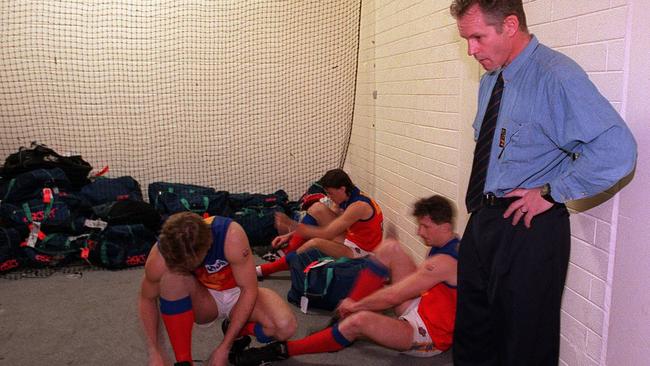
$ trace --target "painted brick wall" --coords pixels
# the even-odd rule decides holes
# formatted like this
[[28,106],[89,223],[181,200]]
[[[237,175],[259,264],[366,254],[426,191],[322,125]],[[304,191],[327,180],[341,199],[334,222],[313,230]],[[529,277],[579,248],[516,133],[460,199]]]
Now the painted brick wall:
[[[571,258],[563,302],[560,365],[604,365],[604,351],[608,325],[609,297],[608,288],[611,284],[611,270],[613,263],[612,217],[619,212],[613,206],[616,200],[611,198],[611,194],[607,192],[591,200],[572,203],[571,227],[573,236]],[[564,1],[560,0],[536,0],[525,3],[531,31],[545,44],[568,55],[581,65],[604,96],[620,111],[623,100],[625,47],[627,8],[626,1],[593,0]],[[596,207],[592,206],[607,199],[607,201]]]
[[444,195],[455,201],[459,195],[459,117],[461,81],[459,59],[462,54],[454,20],[448,14],[448,1],[363,1],[362,10],[362,35],[359,59],[358,93],[352,137],[346,167],[356,182],[378,200],[388,221],[395,223],[404,242],[412,249],[415,256],[421,258],[426,252],[415,235],[416,227],[409,211],[415,199],[435,193]]
[[349,147],[344,169],[351,175],[354,182],[363,190],[374,196],[375,130],[375,66],[374,62],[375,54],[375,4],[374,0],[369,0],[362,3],[361,14],[362,19],[361,24],[359,46],[357,78],[354,113],[354,117]]
[[[415,222],[410,215],[410,208],[415,199],[436,193],[451,198],[460,209],[457,226],[461,232],[466,220],[463,199],[471,165],[473,146],[470,124],[474,113],[479,70],[475,62],[469,71],[465,45],[458,37],[455,22],[448,14],[449,1],[373,0],[362,3],[362,26],[355,114],[351,143],[345,168],[359,185],[379,201],[387,220],[396,224],[401,237],[416,258],[422,258],[426,250],[415,235]],[[611,227],[618,211],[611,193],[606,192],[593,199],[572,203],[572,252],[562,312],[561,365],[603,365],[607,328],[614,241]],[[524,0],[530,30],[545,44],[570,56],[582,66],[605,97],[620,111],[623,102],[627,5],[625,0]]]

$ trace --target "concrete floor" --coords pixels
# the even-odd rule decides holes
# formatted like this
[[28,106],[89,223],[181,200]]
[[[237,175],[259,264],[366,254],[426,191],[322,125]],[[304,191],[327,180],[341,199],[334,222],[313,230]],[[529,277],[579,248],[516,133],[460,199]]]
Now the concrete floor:
[[[0,365],[58,366],[107,365],[146,365],[147,359],[144,340],[137,313],[137,297],[143,270],[141,268],[118,271],[92,270],[85,268],[81,273],[70,270],[57,271],[47,277],[11,279],[21,276],[0,276]],[[447,366],[452,365],[450,351],[429,359],[421,359],[405,356],[366,342],[359,341],[347,349],[334,353],[301,356],[275,364],[282,365],[410,365]],[[195,327],[193,339],[194,359],[205,360],[222,337],[220,326],[214,326],[208,329]],[[302,337],[325,326],[329,318],[327,314],[304,314],[292,305],[298,317],[299,329],[294,338]],[[260,286],[274,289],[284,297],[290,284],[288,275],[281,275],[261,282]]]

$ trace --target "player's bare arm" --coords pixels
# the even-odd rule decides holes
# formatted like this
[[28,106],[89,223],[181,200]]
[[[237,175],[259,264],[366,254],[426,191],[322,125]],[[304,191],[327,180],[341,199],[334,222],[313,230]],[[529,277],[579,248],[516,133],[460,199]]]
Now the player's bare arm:
[[[349,313],[357,312],[362,310],[377,311],[385,310],[399,305],[408,300],[418,297],[424,292],[430,289],[439,283],[445,281],[451,285],[456,285],[456,261],[451,257],[446,255],[438,254],[424,260],[415,272],[398,282],[382,289],[368,296],[357,302],[348,305],[344,312]],[[347,314],[340,314],[344,316]]]
[[351,226],[358,221],[367,219],[371,217],[373,213],[373,209],[368,203],[362,202],[356,202],[347,207],[344,212],[325,227],[320,227],[308,225],[298,225],[296,231],[302,236],[306,238],[311,238],[316,237],[331,240],[342,234]]
[[141,285],[139,300],[139,314],[142,322],[148,349],[149,361],[149,365],[162,365],[165,361],[158,339],[159,314],[158,311],[159,283],[163,273],[167,270],[163,259],[158,250],[157,245],[155,245],[150,252],[145,266],[145,270]]

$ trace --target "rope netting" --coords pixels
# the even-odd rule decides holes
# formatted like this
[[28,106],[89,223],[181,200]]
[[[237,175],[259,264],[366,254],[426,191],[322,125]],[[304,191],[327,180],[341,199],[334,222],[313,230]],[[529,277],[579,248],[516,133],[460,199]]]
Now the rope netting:
[[45,144],[62,154],[78,153],[97,170],[109,165],[109,177],[131,175],[140,182],[144,191],[153,180],[194,184],[235,192],[271,192],[283,188],[293,200],[328,169],[342,166],[348,144],[354,105],[361,0],[313,1],[260,0],[198,1],[71,0],[67,1],[23,0],[0,2],[0,122],[0,164],[6,156],[35,141]]

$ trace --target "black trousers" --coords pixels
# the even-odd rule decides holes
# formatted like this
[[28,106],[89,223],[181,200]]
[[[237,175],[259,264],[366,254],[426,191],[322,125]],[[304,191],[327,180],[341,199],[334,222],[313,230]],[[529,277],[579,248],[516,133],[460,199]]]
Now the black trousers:
[[570,244],[569,214],[564,204],[556,204],[549,210],[533,218],[531,229],[525,228],[522,219],[518,225],[512,226],[512,216],[508,219],[503,218],[504,208],[482,208],[471,215],[459,248],[458,277],[458,301],[454,336],[453,355],[455,366],[474,365],[557,365],[559,361],[560,306],[569,258]]

